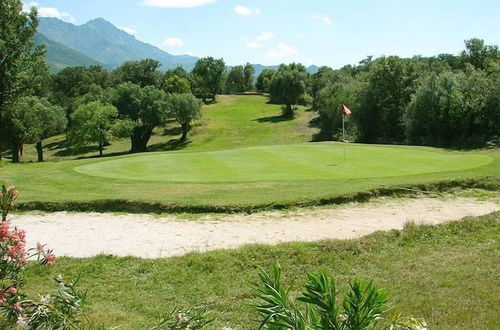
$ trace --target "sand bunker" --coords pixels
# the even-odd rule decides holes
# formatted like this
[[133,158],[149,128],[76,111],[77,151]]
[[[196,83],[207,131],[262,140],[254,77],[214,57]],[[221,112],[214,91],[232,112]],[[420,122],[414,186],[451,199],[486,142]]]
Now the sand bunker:
[[481,201],[471,198],[443,199],[429,198],[417,199],[386,199],[360,204],[350,204],[339,206],[301,209],[284,212],[279,211],[251,214],[215,215],[204,215],[194,220],[186,220],[173,215],[162,217],[140,214],[128,214],[122,215],[94,213],[70,213],[62,212],[47,214],[33,214],[13,215],[11,218],[15,226],[27,231],[28,246],[32,247],[38,242],[47,243],[57,256],[89,257],[101,254],[110,254],[118,256],[133,256],[145,258],[155,258],[181,255],[191,252],[202,252],[211,250],[233,248],[252,243],[272,244],[295,241],[313,241],[325,239],[348,239],[358,237],[382,230],[400,229],[408,222],[435,224],[457,220],[467,216],[478,216],[500,210],[500,205],[494,201]]

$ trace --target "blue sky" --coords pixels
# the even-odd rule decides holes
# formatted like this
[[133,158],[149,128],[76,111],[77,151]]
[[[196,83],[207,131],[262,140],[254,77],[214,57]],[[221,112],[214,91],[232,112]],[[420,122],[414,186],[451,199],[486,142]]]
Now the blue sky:
[[367,56],[396,55],[406,57],[416,55],[428,56],[443,53],[457,53],[463,49],[463,40],[475,37],[482,38],[489,44],[499,45],[500,33],[500,1],[494,0],[313,0],[306,1],[299,0],[39,0],[24,3],[37,6],[41,16],[53,16],[79,25],[98,17],[103,17],[118,27],[135,35],[137,39],[150,43],[172,54],[192,54],[198,56],[223,57],[228,64],[233,65],[248,62],[268,65],[297,61],[305,64],[327,65],[337,68],[347,64],[355,64]]

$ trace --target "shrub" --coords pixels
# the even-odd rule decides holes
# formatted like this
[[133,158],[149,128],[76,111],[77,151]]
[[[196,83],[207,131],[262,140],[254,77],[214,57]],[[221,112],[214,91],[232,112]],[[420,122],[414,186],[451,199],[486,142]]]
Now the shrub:
[[308,273],[307,278],[302,295],[296,300],[305,304],[305,308],[301,309],[290,297],[290,291],[281,286],[281,268],[277,265],[272,268],[270,274],[262,270],[259,274],[261,283],[253,284],[255,295],[258,300],[257,310],[261,318],[259,329],[267,329],[280,330],[284,329],[301,330],[311,329],[326,330],[383,329],[425,329],[424,323],[412,318],[404,318],[399,314],[395,312],[390,313],[388,294],[372,283],[356,279],[349,282],[349,288],[341,304],[338,298],[339,292],[336,287],[335,280],[329,275],[322,273]]

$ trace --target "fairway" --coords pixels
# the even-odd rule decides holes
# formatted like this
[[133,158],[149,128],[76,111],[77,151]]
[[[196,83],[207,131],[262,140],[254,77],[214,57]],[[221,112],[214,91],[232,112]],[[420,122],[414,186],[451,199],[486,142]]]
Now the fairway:
[[346,157],[344,161],[344,146],[340,144],[322,143],[246,148],[219,151],[151,154],[97,162],[75,167],[76,172],[88,175],[122,180],[203,183],[244,182],[276,181],[356,179],[390,177],[463,170],[483,166],[492,161],[490,157],[483,155],[452,152],[439,152],[421,148],[382,146],[346,145]]

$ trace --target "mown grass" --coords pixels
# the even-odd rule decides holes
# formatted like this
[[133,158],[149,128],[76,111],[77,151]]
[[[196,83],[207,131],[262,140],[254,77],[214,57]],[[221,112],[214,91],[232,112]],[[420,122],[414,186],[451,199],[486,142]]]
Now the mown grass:
[[[240,329],[254,329],[256,315],[252,306],[251,291],[247,283],[256,280],[258,267],[266,268],[278,261],[284,270],[284,281],[295,292],[300,288],[306,272],[324,270],[334,275],[339,282],[341,291],[345,289],[347,280],[356,277],[373,280],[391,293],[394,302],[404,314],[424,318],[432,329],[495,329],[500,323],[499,261],[500,253],[500,211],[490,215],[432,227],[409,225],[402,231],[379,232],[360,239],[347,241],[335,240],[312,243],[293,243],[274,246],[249,245],[239,249],[187,255],[179,258],[148,260],[102,256],[86,259],[61,258],[55,268],[49,270],[30,264],[27,270],[27,290],[31,296],[55,288],[50,279],[60,273],[73,277],[81,275],[80,286],[89,290],[89,311],[92,318],[106,325],[121,325],[123,329],[145,329],[153,325],[155,317],[174,307],[207,306],[215,320],[214,329],[229,326]],[[131,244],[141,238],[131,237]]]
[[[268,98],[263,96],[221,95],[217,97],[217,103],[203,106],[203,118],[193,123],[193,127],[189,134],[189,141],[185,143],[180,143],[181,130],[179,124],[173,120],[163,127],[156,128],[149,142],[149,150],[154,152],[180,150],[194,151],[205,150],[217,150],[244,147],[267,145],[274,145],[300,143],[310,141],[313,135],[317,130],[308,123],[317,115],[299,106],[296,111],[295,118],[281,118],[281,105],[268,104]],[[56,161],[94,157],[98,157],[98,149],[96,145],[91,145],[80,148],[71,148],[66,142],[64,136],[60,135],[44,141],[45,157],[47,161]],[[105,156],[113,156],[125,154],[130,150],[130,139],[125,139],[112,140],[110,145],[105,148]],[[37,158],[35,149],[33,145],[25,145],[22,161],[27,162],[34,162]]]
[[[57,162],[12,164],[5,162],[0,164],[0,181],[15,184],[21,193],[18,205],[26,209],[61,210],[95,210],[159,212],[176,211],[241,211],[302,205],[324,204],[381,191],[448,181],[463,181],[467,179],[489,176],[498,184],[500,169],[500,154],[499,150],[455,151],[421,147],[348,145],[347,161],[343,162],[343,147],[334,143],[306,143],[316,131],[308,124],[315,115],[303,108],[298,109],[294,120],[280,118],[280,105],[267,104],[267,98],[260,96],[220,96],[218,103],[203,107],[204,118],[193,127],[190,144],[176,145],[177,134],[175,122],[162,129],[168,132],[155,136],[151,142],[151,149],[164,152],[74,160],[66,159],[93,155],[97,152],[66,155],[67,150],[55,141],[46,144],[51,151],[47,153],[49,159],[68,160]],[[127,152],[129,141],[114,141],[106,150],[107,154],[118,154]],[[24,153],[27,160],[35,154],[27,146]]]

